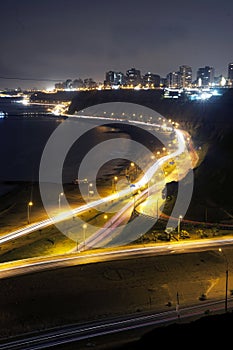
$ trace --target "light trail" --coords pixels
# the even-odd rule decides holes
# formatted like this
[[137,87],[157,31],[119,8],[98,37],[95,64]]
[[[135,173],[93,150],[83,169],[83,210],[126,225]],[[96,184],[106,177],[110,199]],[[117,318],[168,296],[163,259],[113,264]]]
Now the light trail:
[[233,244],[233,237],[229,237],[228,239],[211,238],[203,240],[196,240],[194,241],[158,243],[136,246],[118,247],[110,250],[106,249],[98,249],[97,251],[87,252],[83,254],[75,253],[70,253],[54,256],[45,256],[7,262],[5,263],[1,263],[0,278],[4,278],[29,273],[41,271],[49,268],[50,269],[61,268],[93,263],[111,261],[122,259],[133,259],[131,258],[159,255],[168,255],[193,253],[202,251],[216,250],[217,252],[219,247],[226,247]]
[[[94,208],[98,208],[100,205],[111,202],[117,198],[120,199],[132,195],[132,188],[127,187],[119,191],[115,194],[110,195],[100,199],[96,200],[55,216],[27,226],[11,232],[0,237],[0,245],[23,236],[39,230],[43,229],[47,227],[71,218],[76,215],[86,211],[86,210]],[[158,160],[146,171],[144,175],[139,181],[134,183],[135,187],[134,191],[137,191],[145,186],[151,179],[159,168],[171,158],[175,157],[181,154],[185,151],[185,141],[184,136],[181,130],[175,129],[174,130],[176,133],[178,141],[178,146],[177,150],[170,154],[162,157]],[[133,123],[138,124],[143,124],[147,126],[154,126],[156,124],[133,121]],[[73,118],[79,118],[79,116],[73,116]],[[92,118],[97,118],[95,117],[89,117]],[[87,118],[87,116],[84,117]]]
[[[177,311],[173,309],[168,311],[152,311],[139,315],[130,315],[118,317],[102,321],[94,321],[89,324],[75,324],[58,327],[51,329],[37,332],[36,334],[24,335],[20,338],[4,339],[0,346],[0,350],[40,350],[52,348],[68,344],[71,346],[72,343],[77,348],[79,347],[78,342],[85,340],[95,339],[99,337],[111,334],[117,334],[131,330],[132,332],[134,330],[138,332],[142,329],[144,334],[148,326],[149,330],[153,325],[153,329],[157,327],[164,326],[177,321]],[[180,320],[188,322],[188,320],[193,321],[205,315],[206,310],[211,310],[211,314],[218,314],[222,312],[224,308],[224,300],[218,299],[211,302],[205,302],[200,305],[184,306],[180,311]],[[131,335],[128,333],[124,342],[135,341],[135,334]],[[230,309],[232,312],[233,304],[233,299],[229,298]],[[136,338],[140,339],[143,334],[139,333]]]

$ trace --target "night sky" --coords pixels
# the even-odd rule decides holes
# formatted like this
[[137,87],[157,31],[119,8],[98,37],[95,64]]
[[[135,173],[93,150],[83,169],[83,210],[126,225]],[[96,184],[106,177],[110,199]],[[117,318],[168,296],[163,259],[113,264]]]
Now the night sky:
[[228,64],[233,61],[233,0],[198,0],[194,1],[182,0],[97,0],[40,0],[36,1],[20,0],[1,1],[0,8],[1,51],[0,60],[0,88],[15,88],[19,86],[23,88],[38,88],[55,86],[53,80],[62,81],[69,79],[92,77],[97,82],[105,80],[105,71],[113,70],[125,72],[132,67],[140,68],[142,75],[149,71],[164,77],[170,72],[178,70],[180,65],[190,65],[193,69],[193,78],[196,78],[196,68],[208,65],[215,67],[215,76],[222,74],[226,77]]

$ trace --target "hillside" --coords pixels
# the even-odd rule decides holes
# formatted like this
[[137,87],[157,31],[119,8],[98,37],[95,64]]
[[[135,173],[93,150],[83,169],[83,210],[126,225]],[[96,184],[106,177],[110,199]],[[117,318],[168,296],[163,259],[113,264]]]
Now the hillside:
[[163,98],[159,90],[151,91],[94,91],[87,94],[82,93],[73,98],[70,110],[73,113],[91,105],[107,102],[130,102],[140,104],[153,109],[162,114],[165,118],[174,120],[180,124],[180,128],[186,130],[191,134],[194,144],[201,152],[203,158],[199,165],[194,171],[194,189],[192,201],[186,217],[195,220],[231,223],[233,219],[232,201],[233,195],[233,186],[231,186],[231,180],[233,177],[233,165],[232,160],[233,144],[232,140],[233,134],[233,89],[226,89],[226,92],[220,97],[213,97],[207,101],[189,101],[186,97],[176,100]]
[[233,187],[230,182],[233,177],[233,165],[232,160],[233,144],[232,140],[233,134],[233,89],[226,89],[226,92],[220,97],[213,97],[207,101],[191,101],[186,98],[174,99],[164,99],[160,90],[137,91],[131,90],[111,91],[94,91],[73,93],[70,95],[66,92],[60,92],[56,94],[40,94],[36,97],[32,95],[32,100],[43,100],[53,101],[57,98],[58,102],[62,100],[67,101],[70,97],[71,103],[68,112],[72,114],[92,105],[108,102],[129,102],[143,105],[159,112],[166,118],[170,118],[180,124],[180,128],[186,130],[191,134],[195,147],[201,150],[202,160],[199,165],[194,171],[194,189],[192,201],[188,212],[187,217],[194,220],[206,220],[210,221],[231,223],[233,219],[232,201],[233,195]]

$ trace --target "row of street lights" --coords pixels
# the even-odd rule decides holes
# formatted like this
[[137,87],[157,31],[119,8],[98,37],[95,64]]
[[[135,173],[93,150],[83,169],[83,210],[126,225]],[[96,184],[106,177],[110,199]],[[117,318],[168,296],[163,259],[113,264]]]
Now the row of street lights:
[[[31,221],[30,217],[31,211],[32,205],[33,207],[33,202],[31,201],[30,200],[27,204],[27,221],[29,225]],[[59,192],[58,201],[58,205],[60,211],[61,208],[61,198],[64,194],[62,191],[60,194]]]
[[[90,195],[94,195],[92,194],[95,192],[90,189],[94,186],[93,185],[92,183],[88,183],[88,182],[87,180],[88,186],[88,197],[89,199]],[[60,211],[61,208],[61,197],[65,195],[64,194],[62,191],[60,194],[59,192],[58,199],[58,207]],[[31,205],[33,204],[28,204]],[[32,203],[31,201],[30,203]]]
[[[86,231],[88,226],[85,222],[82,226],[83,230],[83,241],[84,251],[86,247]],[[108,219],[108,215],[106,214],[105,213],[103,217],[105,219],[103,220],[107,220]]]
[[[223,255],[225,259],[226,265],[226,269],[225,273],[226,277],[225,282],[225,312],[227,312],[228,308],[228,271],[229,267],[228,260],[225,254],[221,248],[219,248],[219,253],[220,251]],[[31,209],[33,205],[33,201],[29,201],[27,205],[27,219],[29,225],[30,223],[30,217]],[[84,249],[85,251],[86,243],[86,233],[87,225],[85,222],[82,226],[83,230],[83,235]],[[180,237],[181,228],[180,230],[182,215],[179,215],[178,221],[178,225],[177,229],[178,233],[178,241]],[[118,178],[119,177],[115,176],[112,181],[113,181],[112,184],[113,192],[117,191],[116,190],[116,182]],[[61,197],[65,194],[62,192],[60,193],[59,194],[58,198],[59,210],[61,207]],[[91,183],[89,184],[88,185],[88,198],[89,196],[90,188],[94,185]],[[158,199],[157,201],[157,217],[158,215]],[[105,221],[108,217],[105,213],[104,217]],[[134,205],[135,207],[135,202]]]
[[[33,205],[33,202],[31,201],[30,200],[27,204],[27,221],[29,225],[31,222],[30,215],[31,213],[31,209]],[[62,191],[60,194],[59,192],[58,201],[58,205],[60,211],[61,208],[61,198],[64,194]]]
[[74,183],[77,184],[83,183],[87,184],[87,196],[88,198],[94,194],[94,193],[93,189],[92,191],[93,183],[89,182],[87,178],[83,178],[85,179],[78,179],[74,180]]

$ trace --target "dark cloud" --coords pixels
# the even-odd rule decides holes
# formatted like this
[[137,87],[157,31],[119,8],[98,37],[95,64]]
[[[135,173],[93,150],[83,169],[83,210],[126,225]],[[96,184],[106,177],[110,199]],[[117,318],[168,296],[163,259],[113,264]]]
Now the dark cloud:
[[[229,0],[222,1],[216,0],[177,1],[133,0],[120,0],[116,1],[102,0],[97,1],[73,0],[51,0],[36,2],[9,0],[1,4],[0,22],[1,40],[1,76],[18,76],[44,78],[59,78],[92,77],[98,81],[103,80],[107,70],[113,69],[125,72],[129,68],[134,66],[144,72],[149,70],[164,76],[170,71],[178,69],[179,65],[188,64],[193,67],[194,74],[198,67],[206,65],[213,65],[218,73],[226,74],[228,63],[233,60],[232,38],[233,20],[233,2]],[[0,79],[0,87],[6,87],[6,81]]]

